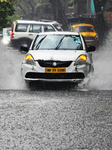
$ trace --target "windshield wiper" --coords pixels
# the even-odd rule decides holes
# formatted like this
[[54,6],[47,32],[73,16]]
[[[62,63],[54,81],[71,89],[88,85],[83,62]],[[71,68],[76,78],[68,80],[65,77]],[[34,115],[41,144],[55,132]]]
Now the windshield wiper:
[[47,35],[43,37],[36,46],[35,49],[38,50],[40,46],[42,41],[44,40]]
[[65,36],[63,36],[63,38],[58,42],[60,43],[56,46],[55,50],[58,50],[61,45],[61,43]]

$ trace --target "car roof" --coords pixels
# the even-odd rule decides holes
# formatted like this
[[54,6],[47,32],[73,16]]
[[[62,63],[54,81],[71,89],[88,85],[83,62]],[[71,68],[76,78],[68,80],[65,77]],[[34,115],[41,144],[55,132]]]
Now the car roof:
[[59,23],[55,21],[49,22],[40,21],[28,20],[17,20],[14,22],[20,23],[33,24],[55,24],[55,23],[59,24]]
[[54,20],[41,19],[40,18],[39,22],[47,22],[45,23],[49,22],[48,23],[58,24],[62,25],[62,24]]
[[58,31],[60,32],[56,31],[58,32],[42,32],[37,35],[53,35],[51,34],[58,35],[79,35],[81,34],[77,32],[65,31]]
[[84,23],[79,23],[81,24],[76,24],[72,25],[72,27],[83,26],[89,26],[93,27],[93,25]]

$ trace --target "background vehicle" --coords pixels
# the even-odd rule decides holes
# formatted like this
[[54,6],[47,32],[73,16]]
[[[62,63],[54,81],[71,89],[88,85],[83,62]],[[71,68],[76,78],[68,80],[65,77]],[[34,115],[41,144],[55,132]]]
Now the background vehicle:
[[47,22],[37,21],[21,20],[16,20],[13,24],[12,28],[11,37],[11,42],[12,46],[19,48],[21,46],[19,45],[26,44],[27,44],[29,47],[31,43],[34,38],[37,34],[37,33],[44,32],[58,31],[62,30],[61,27],[61,26],[58,22],[52,21],[54,22]]
[[10,39],[11,27],[7,27],[9,28],[3,28],[3,33],[2,38],[3,36],[2,41],[4,44],[9,44],[10,43]]
[[98,35],[95,30],[93,25],[89,24],[81,23],[82,24],[78,24],[72,25],[70,30],[74,32],[76,32],[81,33],[84,37],[87,45],[94,45],[98,44],[99,39]]
[[34,39],[32,43],[29,51],[28,51],[28,47],[26,47],[26,45],[21,46],[21,51],[27,51],[29,52],[26,54],[25,59],[22,63],[21,71],[23,79],[27,81],[40,81],[61,82],[80,82],[84,80],[89,74],[93,72],[93,67],[92,56],[90,52],[94,51],[95,47],[91,46],[87,48],[87,47],[81,34],[72,32],[51,32],[47,33],[42,33],[38,34],[36,38]]

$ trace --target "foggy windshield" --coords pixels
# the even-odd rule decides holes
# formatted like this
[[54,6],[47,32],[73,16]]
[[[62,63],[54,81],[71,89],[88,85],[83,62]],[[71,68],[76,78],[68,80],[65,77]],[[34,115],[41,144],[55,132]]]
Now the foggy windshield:
[[80,37],[81,36],[71,35],[38,35],[37,38],[36,38],[32,48],[34,50],[80,50],[84,49],[82,47],[82,43]]

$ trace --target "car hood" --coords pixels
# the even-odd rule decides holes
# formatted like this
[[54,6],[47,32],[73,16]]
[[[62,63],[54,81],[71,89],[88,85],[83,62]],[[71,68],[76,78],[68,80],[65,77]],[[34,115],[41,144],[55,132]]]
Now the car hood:
[[59,60],[64,61],[75,60],[82,54],[86,54],[86,51],[82,50],[76,50],[78,51],[72,50],[31,50],[33,51],[29,51],[29,52],[33,57],[35,60],[40,60],[38,59],[43,60],[57,60],[58,61]]

